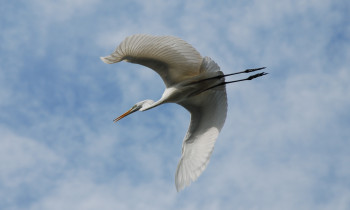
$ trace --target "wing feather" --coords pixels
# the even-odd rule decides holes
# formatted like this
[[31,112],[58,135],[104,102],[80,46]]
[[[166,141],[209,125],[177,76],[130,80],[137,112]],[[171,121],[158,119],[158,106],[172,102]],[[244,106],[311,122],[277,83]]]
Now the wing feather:
[[[179,191],[197,179],[207,166],[211,155],[213,151],[216,140],[225,122],[227,110],[227,99],[225,86],[220,86],[218,87],[204,92],[185,101],[179,104],[183,106],[191,113],[191,122],[187,133],[184,139],[182,149],[182,155],[178,165],[175,177],[175,182],[177,190]],[[217,64],[209,58],[205,57],[201,69],[203,71],[219,71],[219,68]]]
[[119,62],[123,60],[134,63],[146,66],[156,71],[161,77],[167,87],[191,77],[198,75],[200,71],[200,66],[202,62],[202,58],[198,51],[185,41],[176,37],[170,36],[154,36],[141,34],[137,34],[128,37],[123,41],[121,43],[111,55],[101,58],[104,62],[109,64]]

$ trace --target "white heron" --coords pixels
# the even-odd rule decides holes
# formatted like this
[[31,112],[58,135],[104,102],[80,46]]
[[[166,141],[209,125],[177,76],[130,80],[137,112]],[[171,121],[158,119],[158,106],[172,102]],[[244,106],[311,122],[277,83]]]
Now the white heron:
[[191,121],[187,133],[184,138],[182,148],[182,155],[177,167],[175,178],[175,183],[177,191],[181,190],[197,179],[207,166],[217,138],[224,124],[226,118],[227,108],[226,84],[236,82],[253,79],[268,74],[264,72],[253,75],[244,79],[226,82],[224,77],[236,74],[252,72],[266,68],[249,69],[232,74],[224,75],[217,64],[209,57],[203,57],[191,45],[179,38],[171,36],[157,36],[138,34],[127,37],[116,49],[111,55],[105,57],[101,57],[102,61],[109,64],[116,63],[124,60],[129,62],[143,65],[152,69],[158,73],[165,83],[166,88],[162,96],[158,101],[146,100],[137,103],[129,110],[119,117],[115,118],[114,122],[118,121],[128,115],[137,111],[145,111],[165,103],[176,103],[182,106],[190,112],[191,116]]

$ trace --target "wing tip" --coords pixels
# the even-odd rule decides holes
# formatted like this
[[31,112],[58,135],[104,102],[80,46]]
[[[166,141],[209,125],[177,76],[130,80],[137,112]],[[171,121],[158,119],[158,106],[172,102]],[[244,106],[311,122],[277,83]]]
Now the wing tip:
[[120,56],[116,56],[115,54],[111,54],[111,55],[103,57],[100,57],[100,58],[104,63],[111,64],[119,62],[123,59],[120,58]]
[[184,185],[176,185],[176,189],[178,193],[183,190],[186,186]]
[[177,176],[175,180],[175,184],[177,192],[179,192],[183,190],[183,189],[191,184],[191,181],[187,180],[179,179],[181,178]]
[[191,175],[190,173],[192,172],[185,171],[187,172],[183,171],[180,174],[179,171],[177,171],[175,179],[175,184],[177,192],[179,192],[183,190],[185,188],[191,185],[191,183],[196,181],[202,173],[206,167],[206,165],[199,170],[194,172],[193,171]]
[[207,158],[202,165],[194,170],[191,170],[188,164],[187,164],[183,162],[183,158],[181,158],[176,171],[175,180],[175,184],[177,192],[179,192],[190,185],[191,185],[191,183],[196,181],[202,173],[203,173],[207,166],[210,161],[210,158]]
[[175,184],[177,192],[179,192],[185,188],[186,186],[190,185],[191,181],[188,178],[190,177],[186,177],[186,172],[184,171],[183,158],[182,156],[178,164],[175,176]]

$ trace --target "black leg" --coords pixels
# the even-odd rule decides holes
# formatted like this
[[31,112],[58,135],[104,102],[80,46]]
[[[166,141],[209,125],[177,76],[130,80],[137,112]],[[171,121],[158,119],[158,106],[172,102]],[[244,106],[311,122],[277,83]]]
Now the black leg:
[[228,76],[235,75],[243,73],[249,73],[260,70],[267,68],[265,67],[259,67],[261,68],[246,69],[246,70],[234,73],[223,75],[224,77]]
[[209,78],[204,79],[197,81],[196,81],[190,84],[196,83],[199,83],[205,81],[215,79],[219,79],[223,77],[235,75],[245,73],[249,73],[260,70],[267,68],[265,67],[259,67],[261,68],[247,69],[243,71],[238,72],[224,75],[221,75]]
[[203,92],[210,89],[223,85],[225,85],[231,83],[239,82],[249,80],[253,80],[253,79],[269,74],[265,72],[261,72],[263,73],[257,73],[259,74],[252,75],[244,79],[236,80],[232,81],[224,82],[208,88],[202,91]]
[[220,85],[227,84],[231,83],[244,81],[247,80],[253,80],[253,79],[269,74],[265,72],[261,72],[263,73],[257,73],[259,74],[252,75],[244,79],[237,80],[225,82],[220,84]]

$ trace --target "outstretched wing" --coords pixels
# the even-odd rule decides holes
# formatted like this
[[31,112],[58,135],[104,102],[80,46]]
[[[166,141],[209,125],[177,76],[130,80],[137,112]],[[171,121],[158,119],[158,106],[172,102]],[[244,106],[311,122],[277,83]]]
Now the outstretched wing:
[[109,64],[119,62],[123,60],[133,63],[144,65],[156,71],[161,77],[167,87],[191,77],[198,75],[200,70],[200,66],[202,62],[202,58],[198,51],[189,44],[181,39],[171,36],[155,36],[140,34],[127,37],[116,49],[111,55],[101,58],[104,62]]
[[[178,165],[175,177],[175,182],[177,190],[179,191],[197,179],[204,170],[209,162],[210,157],[215,143],[220,131],[224,124],[226,118],[227,108],[227,99],[225,86],[219,86],[219,87],[212,89],[206,91],[179,104],[183,106],[191,113],[191,120],[189,128],[183,142],[182,151],[182,155]],[[219,71],[219,68],[216,63],[209,58],[205,58],[201,69],[205,71]]]

